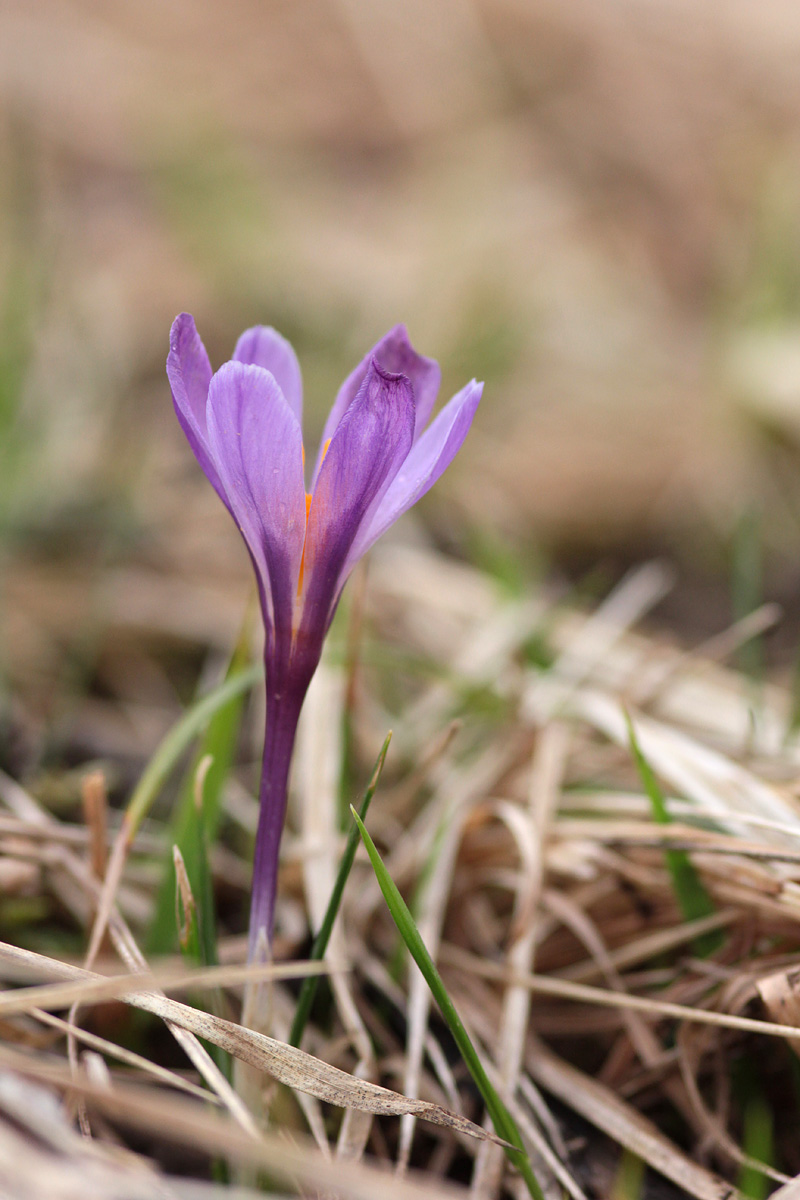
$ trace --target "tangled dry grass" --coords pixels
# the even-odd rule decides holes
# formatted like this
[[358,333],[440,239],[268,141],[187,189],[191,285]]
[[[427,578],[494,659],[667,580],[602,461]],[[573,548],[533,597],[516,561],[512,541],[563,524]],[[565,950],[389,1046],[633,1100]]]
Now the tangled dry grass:
[[[272,1040],[238,1025],[244,942],[230,934],[220,943],[222,965],[208,972],[145,959],[140,947],[150,918],[153,869],[164,849],[165,825],[153,818],[132,845],[108,908],[101,899],[116,814],[104,832],[98,777],[83,785],[88,822],[58,819],[9,777],[1,777],[0,864],[7,889],[40,901],[53,919],[86,929],[99,960],[2,948],[0,970],[7,981],[27,983],[1,995],[4,1169],[8,1195],[74,1195],[133,1196],[250,1195],[246,1178],[260,1168],[279,1188],[350,1197],[518,1194],[500,1149],[467,1124],[448,1128],[442,1109],[480,1123],[482,1112],[419,974],[407,966],[369,864],[358,860],[326,960],[331,999],[316,1015],[301,1052],[284,1045],[309,934],[321,921],[341,849],[339,792],[347,724],[351,725],[351,769],[359,778],[387,726],[394,725],[392,756],[368,821],[468,1028],[517,1119],[548,1196],[627,1195],[619,1154],[653,1172],[646,1194],[728,1198],[747,1158],[743,1117],[754,1098],[768,1104],[777,1168],[766,1166],[789,1198],[797,1170],[791,1060],[797,1045],[796,932],[800,885],[799,753],[786,692],[755,684],[723,661],[776,617],[769,609],[691,653],[635,629],[671,583],[659,563],[634,571],[591,613],[548,595],[512,596],[491,577],[426,551],[392,547],[375,556],[366,592],[351,611],[351,653],[330,655],[316,679],[304,714],[284,856],[276,965],[270,969]],[[216,891],[244,907],[248,868],[231,831],[253,823],[255,801],[234,778],[226,792],[226,835],[213,858]],[[687,850],[714,902],[713,914],[688,923],[680,913],[664,855],[667,848]],[[234,1093],[203,1045],[221,1046],[257,1073],[257,1088],[267,1091],[274,1133],[257,1130],[245,1088]],[[669,799],[671,824],[656,824],[632,759],[624,712]],[[239,1185],[209,1182],[213,1159],[227,1161]],[[228,1020],[205,1011],[211,988],[223,990]],[[112,999],[154,1015],[143,1036],[124,1008]],[[94,1137],[88,1142],[69,1126],[70,1106]],[[172,1052],[156,1029],[163,1022],[185,1053]],[[700,948],[710,930],[722,934],[713,955]],[[100,939],[97,910],[109,918]],[[742,1062],[753,1070],[743,1090]]]

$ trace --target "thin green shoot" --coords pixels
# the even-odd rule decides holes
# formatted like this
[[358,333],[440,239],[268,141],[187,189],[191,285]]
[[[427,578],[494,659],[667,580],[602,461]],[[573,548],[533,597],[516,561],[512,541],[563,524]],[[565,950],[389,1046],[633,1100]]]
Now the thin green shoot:
[[125,815],[126,833],[129,841],[133,839],[142,821],[148,814],[158,795],[183,754],[215,714],[249,690],[262,677],[263,669],[260,665],[254,665],[231,676],[190,707],[164,737],[146,767],[130,798]]
[[[677,903],[686,921],[696,920],[712,915],[716,910],[711,898],[686,851],[678,849],[666,849],[664,853]],[[671,821],[665,798],[652,769],[640,747],[630,715],[625,713],[631,751],[651,806],[654,820],[660,825],[669,825]],[[713,930],[698,937],[693,944],[697,956],[707,957],[719,949],[725,941],[721,930]]]
[[[212,714],[182,783],[181,790],[170,821],[169,843],[178,845],[191,880],[198,879],[202,870],[202,838],[214,842],[221,817],[223,790],[234,760],[244,706],[244,693],[240,692]],[[147,943],[150,954],[165,954],[173,950],[175,945],[175,928],[173,916],[175,905],[175,878],[171,862],[165,860]],[[252,616],[248,612],[226,673],[226,682],[244,670],[248,661]],[[213,922],[205,922],[206,954],[212,953],[208,938],[213,935]],[[198,775],[201,765],[206,759],[200,792],[202,800],[198,810]],[[201,838],[198,823],[202,819],[203,833]]]
[[[731,595],[733,621],[739,621],[761,607],[763,600],[763,554],[761,520],[758,509],[751,505],[744,509],[737,523],[733,539]],[[739,668],[756,687],[762,682],[764,671],[764,648],[763,635],[749,639],[740,647],[737,654]]]
[[531,581],[528,577],[527,564],[516,548],[507,541],[499,538],[496,528],[488,527],[475,523],[467,529],[469,561],[494,579],[504,594],[511,599],[520,599],[531,592]]
[[[345,885],[354,861],[359,839],[359,831],[354,825],[350,830],[326,912],[309,954],[310,960],[317,961],[324,957],[341,903]],[[307,976],[303,982],[288,1040],[290,1045],[299,1047],[307,1024],[321,976]],[[365,819],[380,778],[392,735],[389,730],[377,759],[362,801],[360,812],[361,820]]]
[[640,1157],[625,1147],[621,1155],[611,1194],[609,1200],[641,1200],[645,1176],[645,1163]]
[[[772,1112],[762,1093],[749,1097],[745,1105],[744,1116],[743,1149],[748,1158],[770,1163],[774,1154]],[[768,1176],[757,1168],[754,1162],[748,1162],[743,1166],[739,1176],[738,1185],[741,1194],[754,1200],[765,1200],[772,1187]]]
[[178,935],[178,942],[182,955],[195,965],[201,958],[198,912],[186,866],[180,848],[173,844],[172,853],[176,880],[175,901],[175,919]]
[[800,645],[795,652],[795,658],[792,672],[791,689],[791,709],[785,737],[787,743],[800,728]]
[[34,355],[39,314],[46,296],[51,264],[43,246],[37,165],[27,120],[12,115],[7,127],[7,157],[3,182],[8,184],[3,214],[9,224],[6,231],[3,280],[0,286],[0,525],[27,518],[27,507],[42,498],[35,488],[44,475],[30,468],[43,436],[23,404],[25,384]]
[[[193,966],[218,966],[214,904],[211,872],[209,867],[202,811],[202,797],[203,779],[207,774],[211,759],[205,759],[198,770],[196,786],[198,816],[197,827],[200,844],[195,853],[196,875],[192,878],[177,843],[172,848],[175,877],[175,922],[181,955]],[[221,1017],[227,1016],[221,990],[215,988],[202,1000],[195,1000],[195,1004]],[[225,1077],[231,1079],[231,1059],[228,1052],[213,1044],[207,1044],[207,1048]]]
[[392,917],[405,944],[421,971],[458,1047],[460,1053],[485,1103],[496,1132],[507,1144],[505,1151],[508,1158],[524,1179],[530,1195],[536,1200],[543,1200],[543,1194],[534,1173],[515,1121],[490,1080],[476,1050],[446,989],[443,981],[423,941],[409,909],[392,879],[358,813],[351,805],[351,812],[372,864],[378,882]]
[[192,835],[189,845],[191,852],[190,879],[194,880],[194,884],[198,901],[198,961],[206,966],[218,965],[218,959],[213,879],[209,860],[209,839],[207,834],[205,794],[213,765],[213,758],[208,754],[198,764],[194,784],[194,802],[195,820],[191,828]]
[[[409,907],[412,915],[419,913],[432,877],[440,860],[440,852],[444,843],[449,821],[448,815],[444,813],[430,839],[428,852],[421,863],[410,899]],[[402,937],[398,937],[388,961],[388,970],[391,977],[398,984],[404,976],[407,958]]]
[[773,1168],[775,1162],[774,1121],[771,1108],[752,1062],[741,1058],[734,1069],[734,1090],[742,1106],[742,1148],[747,1160],[742,1166],[737,1183],[741,1195],[756,1200],[764,1200],[773,1188],[768,1175],[758,1167],[760,1163]]

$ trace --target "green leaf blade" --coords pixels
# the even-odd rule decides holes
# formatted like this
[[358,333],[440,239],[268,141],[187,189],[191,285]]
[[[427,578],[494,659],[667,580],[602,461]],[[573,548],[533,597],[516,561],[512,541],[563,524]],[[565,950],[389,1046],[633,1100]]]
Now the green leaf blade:
[[[717,910],[712,900],[687,852],[679,849],[667,849],[664,853],[665,860],[671,879],[677,903],[685,919],[690,922],[712,915]],[[661,825],[669,825],[671,821],[665,798],[652,769],[641,749],[630,715],[626,711],[625,715],[628,731],[630,749],[643,785],[650,802],[654,820]],[[721,948],[724,943],[724,936],[721,930],[713,930],[697,938],[693,944],[696,953],[702,957],[707,957]]]
[[508,1144],[506,1155],[522,1176],[533,1200],[543,1200],[543,1194],[534,1174],[515,1121],[491,1082],[476,1050],[447,991],[443,981],[423,941],[412,915],[384,864],[364,824],[355,809],[351,805],[351,811],[391,915],[402,938],[420,970],[447,1024],[468,1069],[483,1098],[497,1134]]
[[[354,825],[350,830],[326,912],[319,930],[316,936],[309,956],[310,960],[320,960],[324,957],[339,908],[347,880],[354,861],[359,840],[359,829]],[[303,981],[288,1041],[290,1045],[299,1047],[309,1018],[320,980],[320,976],[309,976]],[[377,759],[361,805],[360,818],[365,819],[380,778],[392,735],[391,730],[387,735]]]

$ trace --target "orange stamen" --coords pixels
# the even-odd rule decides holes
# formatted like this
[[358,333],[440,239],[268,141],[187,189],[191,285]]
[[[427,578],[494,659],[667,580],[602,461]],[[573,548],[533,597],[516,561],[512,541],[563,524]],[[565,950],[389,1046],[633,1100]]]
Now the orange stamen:
[[[303,553],[302,553],[298,579],[297,595],[298,599],[301,595],[304,577],[304,572],[305,552],[306,546],[304,541]],[[313,497],[312,493],[305,493],[306,509],[306,523],[308,523],[308,519]],[[331,438],[328,438],[324,444],[320,460],[320,467],[324,461],[331,443]],[[305,467],[305,451],[304,446],[301,446],[302,453],[303,467]]]
[[[299,600],[302,589],[304,574],[305,546],[305,540],[302,554],[298,580],[297,595]],[[307,523],[312,500],[312,493],[305,493],[306,519]]]

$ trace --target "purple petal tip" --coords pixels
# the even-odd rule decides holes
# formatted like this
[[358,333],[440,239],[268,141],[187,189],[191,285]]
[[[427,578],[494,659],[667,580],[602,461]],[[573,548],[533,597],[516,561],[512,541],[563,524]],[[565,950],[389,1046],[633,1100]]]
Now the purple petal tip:
[[371,360],[371,366],[378,375],[387,382],[395,383],[402,381],[410,382],[407,376],[402,372],[392,372],[383,367],[374,355]]
[[170,332],[170,351],[179,352],[181,345],[187,334],[190,336],[194,335],[196,328],[193,316],[185,312],[179,314],[173,321]]

